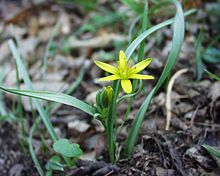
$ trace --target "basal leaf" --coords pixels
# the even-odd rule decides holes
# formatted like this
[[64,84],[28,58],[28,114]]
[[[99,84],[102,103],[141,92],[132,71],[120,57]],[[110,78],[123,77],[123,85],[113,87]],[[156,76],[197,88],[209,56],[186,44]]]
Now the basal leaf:
[[68,139],[66,139],[62,138],[64,139],[59,139],[58,141],[53,144],[53,147],[54,151],[66,157],[78,157],[83,153],[78,144],[70,143]]

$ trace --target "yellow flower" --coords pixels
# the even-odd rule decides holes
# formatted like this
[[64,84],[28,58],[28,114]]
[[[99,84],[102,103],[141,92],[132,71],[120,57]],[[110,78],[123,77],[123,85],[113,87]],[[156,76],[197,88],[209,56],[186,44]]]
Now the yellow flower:
[[108,72],[114,75],[112,75],[99,79],[101,81],[111,81],[120,79],[121,81],[121,85],[123,89],[126,93],[131,93],[132,91],[132,85],[130,79],[154,79],[154,77],[150,75],[148,75],[136,74],[140,72],[148,66],[152,60],[153,59],[146,59],[137,64],[133,66],[129,66],[132,64],[128,64],[127,61],[125,54],[122,50],[121,50],[119,54],[119,58],[118,65],[117,67],[104,63],[105,62],[95,61],[95,63],[96,65],[107,72]]

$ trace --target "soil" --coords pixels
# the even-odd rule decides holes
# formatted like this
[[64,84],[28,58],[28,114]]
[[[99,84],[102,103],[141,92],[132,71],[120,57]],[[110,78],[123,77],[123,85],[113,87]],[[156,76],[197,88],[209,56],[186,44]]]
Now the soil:
[[38,175],[35,168],[33,167],[34,165],[30,156],[27,150],[23,152],[21,145],[20,140],[16,134],[17,133],[14,127],[10,124],[6,122],[0,125],[0,170],[1,176],[36,176]]

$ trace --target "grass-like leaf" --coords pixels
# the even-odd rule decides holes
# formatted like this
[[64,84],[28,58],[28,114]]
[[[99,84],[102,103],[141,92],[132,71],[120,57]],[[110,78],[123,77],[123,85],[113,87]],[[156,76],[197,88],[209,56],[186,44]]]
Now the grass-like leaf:
[[209,71],[205,69],[205,72],[212,78],[218,81],[220,81],[220,78],[214,74]]
[[33,135],[38,126],[39,122],[40,124],[41,119],[39,116],[35,121],[31,128],[30,132],[29,141],[29,148],[31,156],[37,170],[39,175],[42,176],[44,176],[44,172],[38,160],[34,151],[33,144]]
[[157,30],[165,26],[174,22],[174,27],[172,46],[171,50],[169,54],[168,59],[160,78],[159,79],[155,87],[154,88],[146,98],[138,111],[134,121],[130,130],[126,141],[124,145],[124,154],[127,156],[131,154],[133,150],[138,134],[140,128],[145,116],[145,114],[153,97],[158,90],[164,82],[169,74],[175,63],[177,58],[183,41],[185,28],[184,25],[184,14],[180,3],[176,0],[174,0],[168,1],[173,3],[176,5],[177,11],[174,20],[169,20],[155,26],[151,28],[145,32],[136,39],[134,41],[128,48],[126,51],[126,55],[129,59],[133,52],[142,40],[147,36]]
[[[126,58],[131,58],[131,56],[134,51],[143,40],[150,35],[160,29],[162,29],[162,28],[167,26],[173,24],[174,20],[174,18],[167,20],[154,26],[147,30],[136,38],[129,46],[126,50],[125,52],[126,56]],[[184,13],[184,17],[185,16],[191,15],[191,14],[196,12],[196,9],[192,9],[187,11]]]
[[[117,101],[116,101],[120,90],[120,86],[119,81],[113,81],[113,88],[115,93],[114,94],[113,100],[109,111],[111,113],[109,113],[107,118],[108,124],[107,135],[108,133],[107,138],[108,148],[112,162],[115,162],[115,156],[113,155],[115,150],[115,142],[114,127],[116,116],[115,109],[116,111],[116,105]],[[136,38],[129,46],[126,51],[125,53],[127,58],[130,58],[132,54],[141,42],[147,37],[151,34],[160,29],[173,23],[174,21],[174,19],[170,19],[155,26],[147,30]],[[197,11],[194,9],[192,9],[184,13],[185,16],[187,16]],[[147,99],[148,99],[153,96],[153,92],[151,92]],[[146,104],[145,108],[147,111],[148,105],[148,104]],[[150,100],[146,100],[146,102],[150,103],[151,98]],[[137,136],[138,130],[137,130],[136,134],[133,134]],[[131,151],[133,150],[133,146],[130,148],[132,148]],[[146,113],[143,111],[144,114],[143,115]]]
[[142,13],[144,9],[144,7],[143,4],[144,6],[143,2],[141,3],[137,3],[136,1],[132,0],[122,0],[123,3],[127,5],[133,10],[138,13]]
[[54,37],[56,36],[60,28],[60,24],[59,21],[53,29],[48,42],[47,45],[43,60],[43,69],[42,67],[43,72],[42,77],[44,81],[45,78],[48,65],[48,60],[50,53],[50,49],[52,45]]
[[[141,31],[139,32],[144,33],[142,32],[146,31],[147,27],[148,17],[148,1],[146,1],[144,11],[142,17],[142,24]],[[138,63],[142,61],[144,57],[144,53],[145,43],[143,40],[140,45],[139,51],[138,54]],[[131,96],[126,112],[125,116],[125,120],[127,120],[128,115],[130,112],[132,104],[134,100],[134,96]],[[132,85],[133,87],[133,91],[137,90],[136,89],[138,80],[134,80]]]
[[[22,62],[22,60],[18,51],[16,47],[14,42],[11,40],[10,39],[8,43],[16,62],[19,72],[23,78],[26,86],[29,90],[33,90],[32,82],[31,81],[28,74],[27,70]],[[50,134],[52,140],[55,142],[58,138],[51,123],[47,114],[43,108],[40,103],[37,99],[34,99],[34,103],[37,108],[38,111],[47,129],[49,134]]]
[[120,82],[118,79],[117,81],[113,81],[113,86],[112,86],[114,90],[114,94],[112,102],[109,108],[109,111],[107,117],[107,125],[108,123],[107,130],[107,138],[108,148],[110,159],[112,163],[115,163],[116,158],[115,154],[116,148],[116,132],[114,131],[114,127],[116,120],[116,110],[117,98],[119,94],[120,90]]
[[201,146],[203,147],[212,155],[220,159],[220,150],[215,149],[215,148],[205,144]]
[[60,171],[64,172],[64,165],[60,162],[62,162],[60,157],[56,155],[52,156],[49,160],[46,165],[46,170],[47,168],[48,172],[52,172],[54,170]]
[[[5,107],[5,105],[3,99],[2,93],[0,91],[0,115],[2,116],[6,116],[7,114]],[[1,85],[6,75],[6,70],[4,66],[0,73],[0,83]]]
[[203,69],[202,56],[202,43],[204,38],[204,34],[202,30],[201,30],[199,34],[195,43],[196,58],[197,72],[197,80],[200,80],[202,77],[203,73]]
[[[78,75],[76,80],[72,83],[64,93],[67,94],[69,94],[76,90],[79,85],[83,79],[84,76],[89,67],[89,63],[87,62],[85,62],[79,73],[79,75]],[[51,114],[57,110],[61,105],[60,103],[55,103],[55,102],[51,104],[50,103],[49,109]]]
[[35,91],[27,90],[13,89],[2,87],[0,87],[0,89],[10,93],[16,94],[24,96],[32,97],[33,98],[37,98],[39,99],[52,101],[60,103],[67,105],[72,106],[85,112],[92,116],[95,114],[95,109],[91,106],[84,102],[76,98],[66,94],[60,93],[51,92],[45,91]]

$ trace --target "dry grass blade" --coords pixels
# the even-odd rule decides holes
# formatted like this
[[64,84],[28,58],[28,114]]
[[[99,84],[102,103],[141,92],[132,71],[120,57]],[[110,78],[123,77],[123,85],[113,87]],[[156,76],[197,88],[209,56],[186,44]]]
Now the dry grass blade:
[[171,77],[170,81],[168,85],[166,99],[166,110],[167,114],[166,121],[166,125],[165,129],[168,130],[169,130],[171,118],[172,112],[171,113],[172,108],[171,101],[171,97],[172,89],[176,79],[189,70],[187,69],[182,69],[178,71],[172,76],[172,79]]

